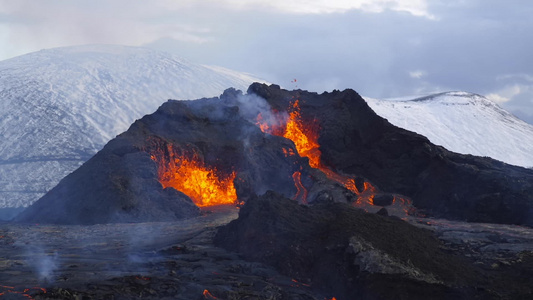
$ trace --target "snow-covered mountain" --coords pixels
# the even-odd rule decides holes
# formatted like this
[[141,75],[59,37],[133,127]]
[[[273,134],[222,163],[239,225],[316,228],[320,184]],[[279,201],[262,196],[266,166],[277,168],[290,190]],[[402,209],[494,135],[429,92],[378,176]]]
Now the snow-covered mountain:
[[487,156],[511,164],[526,167],[533,167],[533,126],[517,118],[483,96],[464,92],[446,92],[413,99],[381,100],[365,98],[370,107],[379,115],[387,119],[396,126],[424,135],[432,142],[455,152],[480,156]]
[[217,96],[230,87],[245,90],[253,82],[259,80],[249,75],[217,67],[198,65],[168,54],[142,48],[102,45],[50,49],[28,54],[0,62],[0,207],[16,207],[29,205],[58,183],[60,179],[74,170],[99,150],[109,140],[127,129],[134,120],[154,111],[168,99],[193,99]]

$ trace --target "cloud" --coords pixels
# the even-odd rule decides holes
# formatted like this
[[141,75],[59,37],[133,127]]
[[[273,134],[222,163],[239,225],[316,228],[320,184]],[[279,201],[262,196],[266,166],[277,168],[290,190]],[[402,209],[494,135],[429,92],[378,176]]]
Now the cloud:
[[[517,0],[502,1],[496,0],[473,1],[457,0],[373,0],[336,1],[226,0],[158,0],[154,1],[134,0],[56,0],[42,1],[20,0],[14,1],[0,0],[0,54],[2,58],[45,48],[79,44],[104,43],[147,46],[172,52],[196,62],[216,65],[252,73],[288,88],[293,88],[292,79],[298,78],[298,88],[316,91],[351,88],[368,97],[382,98],[450,90],[462,90],[490,96],[506,108],[517,107],[526,111],[533,111],[533,105],[527,101],[532,81],[533,61],[530,54],[533,41],[527,38],[533,30],[533,5]],[[520,94],[511,93],[513,86],[520,87]]]
[[186,4],[180,6],[185,10],[176,15],[165,9],[165,1],[158,1],[150,2],[137,0],[95,1],[78,0],[64,1],[34,1],[24,0],[12,1],[0,0],[0,14],[5,17],[0,18],[0,42],[4,45],[18,45],[9,49],[1,49],[0,54],[5,57],[20,54],[20,50],[30,51],[61,46],[98,43],[103,44],[114,44],[139,45],[165,37],[185,42],[202,44],[208,42],[211,37],[211,29],[199,23],[193,22],[186,18],[179,17],[188,13]]
[[343,13],[350,10],[359,10],[367,12],[379,13],[388,10],[407,12],[416,16],[434,18],[427,10],[427,5],[426,0],[317,0],[313,1],[305,0],[295,0],[291,1],[281,0],[221,0],[234,7],[238,7],[246,9],[250,9],[270,7],[280,11],[291,13],[308,14],[339,13]]
[[420,17],[435,18],[428,10],[427,0],[294,0],[290,1],[282,0],[203,0],[205,1],[187,0],[176,1],[168,0],[154,1],[158,5],[171,10],[178,10],[187,7],[208,7],[213,5],[222,7],[229,10],[268,10],[292,14],[319,14],[342,13],[352,10],[358,10],[366,12],[379,13],[389,10],[404,12]]
[[511,101],[513,98],[517,96],[528,92],[529,91],[533,91],[532,87],[530,86],[518,84],[515,84],[507,86],[494,93],[487,94],[486,97],[491,100],[497,103],[503,103]]
[[[232,27],[231,22],[239,22],[243,19],[242,14],[289,14],[303,15],[312,14],[316,15],[357,11],[379,13],[390,11],[406,12],[414,16],[431,17],[427,9],[427,0],[320,0],[313,1],[303,0],[286,1],[282,0],[207,0],[203,1],[189,0],[176,1],[168,0],[145,1],[139,0],[117,0],[113,1],[97,0],[60,0],[42,1],[20,0],[14,1],[0,0],[0,42],[5,45],[16,44],[19,48],[36,50],[53,47],[77,44],[104,43],[135,45],[145,44],[163,38],[171,38],[183,42],[203,44],[216,39],[216,33]],[[236,20],[230,20],[227,15],[242,15]],[[11,53],[15,51],[2,50]],[[279,15],[273,21],[279,18]]]
[[498,76],[496,81],[499,88],[494,92],[487,94],[487,98],[499,104],[504,108],[528,123],[533,124],[533,76],[526,73],[517,73],[513,74],[505,74]]
[[507,74],[501,75],[497,77],[497,80],[502,80],[511,81],[518,80],[533,83],[533,75],[522,73],[520,74]]
[[525,84],[521,83],[513,83],[505,86],[495,92],[487,94],[486,97],[502,106],[505,109],[509,111],[523,120],[533,125],[533,82],[529,82]]
[[486,96],[488,99],[493,101],[497,103],[504,103],[509,101],[514,97],[520,94],[525,90],[524,87],[520,85],[516,84],[508,86],[507,86],[497,92],[488,94]]
[[416,71],[412,71],[408,72],[410,77],[416,79],[420,79],[426,76],[428,74],[425,71],[421,70],[414,70]]
[[533,86],[527,86],[523,87],[521,93],[516,95],[509,101],[502,104],[501,103],[502,107],[528,123],[533,124]]
[[499,94],[495,93],[491,93],[486,95],[486,98],[496,103],[504,103],[510,101],[510,99],[509,97],[505,97]]

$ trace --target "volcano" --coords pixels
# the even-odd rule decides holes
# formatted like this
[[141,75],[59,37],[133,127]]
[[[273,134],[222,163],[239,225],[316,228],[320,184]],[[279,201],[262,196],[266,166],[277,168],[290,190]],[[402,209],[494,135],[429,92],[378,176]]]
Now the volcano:
[[423,136],[395,127],[374,113],[354,90],[336,91],[320,94],[298,90],[289,92],[277,86],[253,83],[245,95],[234,89],[228,89],[219,97],[187,102],[171,100],[162,105],[155,113],[138,120],[124,133],[112,140],[98,153],[80,168],[66,177],[53,189],[16,219],[22,222],[77,224],[171,220],[198,215],[198,207],[220,204],[239,204],[271,190],[304,204],[327,202],[343,202],[367,209],[378,206],[398,207],[408,214],[412,204],[418,212],[434,216],[468,221],[533,225],[533,171],[509,165],[487,158],[456,154],[434,145]]

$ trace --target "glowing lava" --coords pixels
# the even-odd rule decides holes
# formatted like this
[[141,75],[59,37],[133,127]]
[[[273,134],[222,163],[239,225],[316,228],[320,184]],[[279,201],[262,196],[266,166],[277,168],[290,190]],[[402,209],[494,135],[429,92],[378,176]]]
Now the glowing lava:
[[[373,205],[374,197],[378,191],[376,187],[365,181],[361,190],[358,189],[353,178],[339,174],[335,172],[321,163],[321,154],[318,141],[319,135],[319,127],[316,120],[306,123],[302,117],[300,110],[300,100],[296,100],[289,105],[289,116],[287,117],[280,113],[273,111],[272,116],[269,120],[265,120],[261,114],[257,116],[256,123],[263,132],[278,136],[282,136],[293,141],[300,156],[309,158],[309,166],[320,170],[327,175],[328,178],[344,186],[355,194],[357,198],[354,205],[360,207]],[[303,203],[307,203],[307,191],[301,181],[301,172],[297,171],[293,175],[295,185],[297,192],[293,199],[297,200]],[[394,197],[393,203],[399,204],[407,214],[409,208],[405,208],[410,204],[409,200],[395,196]],[[283,149],[285,156],[295,155],[291,150]]]
[[286,121],[282,114],[273,112],[274,120],[265,120],[260,113],[256,119],[256,123],[263,132],[284,137],[293,141],[300,156],[309,158],[309,163],[311,167],[316,168],[320,167],[320,159],[321,153],[319,149],[318,138],[318,127],[316,119],[309,123],[305,123],[300,112],[300,104],[299,100],[295,100],[289,107],[289,115]]
[[171,144],[167,144],[165,149],[161,149],[152,153],[151,158],[158,164],[158,178],[163,187],[172,187],[190,197],[196,205],[200,207],[227,204],[235,204],[237,199],[236,190],[233,182],[236,176],[235,172],[228,174],[224,174],[215,167],[207,166],[198,154],[194,152],[189,154],[178,154],[173,148]]
[[28,299],[35,299],[29,294],[38,292],[47,293],[47,289],[39,287],[25,288],[22,290],[16,290],[15,287],[10,286],[6,286],[0,285],[0,289],[4,290],[0,292],[0,296],[4,296],[13,297],[15,296],[7,296],[11,294],[14,295],[20,295]]
[[307,196],[308,192],[301,182],[301,172],[298,171],[293,173],[293,180],[294,180],[297,191],[296,195],[293,198],[293,200],[296,200],[304,204],[307,204]]
[[214,296],[206,289],[205,289],[203,293],[204,299],[218,299],[218,298]]
[[309,163],[311,167],[316,168],[320,167],[320,159],[321,153],[319,149],[318,138],[318,127],[315,120],[310,124],[305,124],[301,116],[300,111],[299,100],[297,100],[291,105],[289,119],[286,125],[284,137],[293,141],[300,156],[309,158]]

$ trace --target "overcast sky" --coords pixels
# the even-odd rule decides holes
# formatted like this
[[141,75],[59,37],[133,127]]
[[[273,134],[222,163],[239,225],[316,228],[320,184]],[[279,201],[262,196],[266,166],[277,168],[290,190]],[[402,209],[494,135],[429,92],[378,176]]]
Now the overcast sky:
[[300,88],[318,92],[326,90],[352,88],[364,96],[379,98],[415,95],[454,90],[468,91],[484,95],[533,125],[533,0],[320,0],[314,1],[292,0],[88,0],[0,0],[0,60],[46,48],[95,43],[145,46],[168,51],[198,63],[218,65],[251,73],[287,88]]

